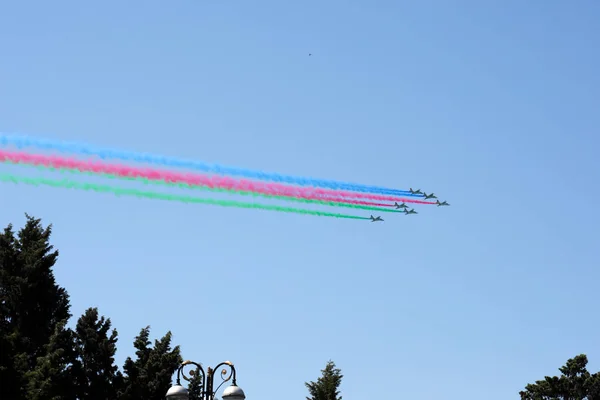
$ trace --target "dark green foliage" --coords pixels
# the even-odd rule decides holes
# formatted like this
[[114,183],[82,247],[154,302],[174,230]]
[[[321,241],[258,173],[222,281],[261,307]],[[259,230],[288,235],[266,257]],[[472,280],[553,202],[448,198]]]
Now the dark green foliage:
[[182,361],[179,346],[177,346],[171,351],[171,332],[169,332],[161,339],[155,341],[154,348],[150,347],[149,333],[150,327],[142,328],[140,333],[136,338],[133,346],[137,349],[136,354],[137,358],[135,361],[128,357],[124,365],[124,371],[126,375],[124,381],[124,388],[120,397],[121,400],[164,400],[165,395],[171,385],[171,379],[175,371]]
[[27,373],[25,377],[27,383],[26,390],[26,398],[33,400],[44,400],[48,399],[57,400],[73,400],[77,398],[77,387],[75,382],[73,369],[76,358],[76,352],[74,348],[74,337],[73,332],[69,329],[65,329],[64,324],[60,324],[56,329],[45,348],[46,355],[38,358],[35,369]]
[[26,225],[15,235],[10,224],[0,235],[0,399],[25,400],[162,400],[171,384],[171,376],[181,361],[179,346],[171,350],[171,332],[150,346],[148,327],[143,329],[134,344],[137,351],[137,360],[128,358],[124,366],[125,377],[118,369],[114,362],[117,342],[117,331],[111,328],[111,320],[99,315],[97,308],[89,308],[79,319],[74,330],[65,327],[71,316],[69,312],[70,305],[67,291],[55,283],[53,268],[59,254],[50,246],[51,227],[43,228],[39,220],[27,216]]
[[[34,370],[39,358],[48,364],[49,360],[47,354],[51,337],[60,336],[59,329],[69,320],[69,300],[66,290],[56,284],[52,269],[59,254],[49,243],[52,227],[42,228],[40,220],[27,216],[27,221],[16,237],[10,224],[0,236],[0,379],[2,383],[0,390],[0,398],[8,398],[14,400],[24,399],[31,385],[27,381],[27,376]],[[62,373],[59,369],[45,365],[45,374]],[[45,380],[56,379],[51,376],[46,376]]]
[[559,368],[561,376],[545,377],[544,380],[539,380],[532,384],[528,384],[523,391],[519,393],[522,400],[600,400],[600,371],[592,375],[586,368],[588,361],[586,354],[581,354],[568,360],[565,366]]
[[343,400],[338,389],[341,383],[343,376],[340,369],[336,367],[335,363],[330,360],[326,365],[325,369],[322,370],[322,376],[318,378],[317,382],[309,382],[305,384],[309,391],[310,397],[305,398],[308,400]]
[[591,375],[588,381],[587,380],[588,388],[588,399],[591,400],[599,400],[600,398],[600,372],[596,372],[595,374]]
[[123,378],[114,362],[118,334],[114,328],[111,332],[111,320],[99,316],[97,308],[89,308],[79,319],[76,326],[75,345],[77,356],[77,363],[74,373],[77,383],[77,397],[83,399],[96,400],[115,399],[118,391],[122,385]]

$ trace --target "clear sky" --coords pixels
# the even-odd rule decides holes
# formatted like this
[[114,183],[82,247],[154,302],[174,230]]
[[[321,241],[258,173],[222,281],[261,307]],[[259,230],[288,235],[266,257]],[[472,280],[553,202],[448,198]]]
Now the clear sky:
[[276,172],[408,189],[416,187],[436,193],[452,207],[420,206],[418,215],[384,215],[385,223],[378,223],[155,201],[78,191],[4,184],[0,185],[0,224],[22,226],[25,211],[54,225],[54,243],[61,253],[55,275],[71,296],[74,320],[89,306],[98,306],[120,332],[119,365],[133,352],[132,341],[142,327],[151,324],[154,339],[171,329],[184,357],[212,366],[225,359],[235,363],[248,400],[304,399],[304,381],[316,379],[327,360],[333,359],[345,374],[341,392],[345,400],[370,398],[447,399],[510,400],[529,382],[554,373],[570,357],[587,352],[592,370],[600,369],[598,203],[600,175],[599,140],[600,3],[594,0],[562,1],[340,1],[66,1],[3,1],[0,6],[0,130]]

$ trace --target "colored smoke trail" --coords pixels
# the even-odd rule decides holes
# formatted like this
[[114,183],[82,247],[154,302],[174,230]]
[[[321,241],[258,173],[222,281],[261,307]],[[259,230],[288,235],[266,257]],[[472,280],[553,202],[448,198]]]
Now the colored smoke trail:
[[61,157],[6,151],[0,150],[0,162],[7,161],[15,163],[42,165],[48,167],[73,169],[90,172],[117,175],[121,177],[127,177],[140,178],[178,183],[184,183],[192,187],[202,186],[212,188],[228,189],[238,191],[247,191],[264,194],[300,198],[310,200],[319,200],[333,202],[342,202],[352,204],[368,206],[389,206],[385,204],[369,202],[347,198],[345,196],[354,197],[361,196],[368,199],[394,201],[423,204],[436,204],[432,202],[370,194],[361,194],[320,189],[311,189],[292,187],[275,183],[265,183],[241,179],[237,180],[229,177],[219,177],[168,171],[80,160]]
[[0,145],[13,145],[19,148],[28,147],[34,147],[63,152],[76,153],[82,155],[95,155],[103,159],[117,159],[162,165],[170,167],[180,167],[198,170],[202,172],[245,177],[247,178],[294,184],[302,186],[318,186],[338,190],[344,190],[367,193],[375,193],[399,196],[424,197],[420,195],[416,195],[404,190],[398,190],[374,186],[299,177],[250,170],[241,168],[221,166],[216,164],[209,164],[201,162],[147,154],[97,147],[80,143],[55,141],[46,139],[29,138],[25,136],[0,134]]
[[29,178],[6,174],[0,174],[0,182],[22,183],[36,186],[41,185],[45,185],[55,187],[97,191],[98,192],[112,193],[116,195],[127,195],[145,198],[173,201],[188,203],[192,203],[254,209],[259,209],[289,213],[338,218],[368,220],[371,218],[335,213],[325,212],[263,204],[221,200],[207,199],[189,196],[184,196],[150,192],[133,189],[120,188],[106,185],[101,185],[86,183],[80,183],[67,180],[53,180],[41,178]]
[[[159,180],[152,180],[144,178],[127,177],[111,174],[103,174],[103,176],[113,179],[140,181],[146,184],[151,184],[172,187],[176,187],[190,189],[197,189],[209,191],[243,195],[258,196],[269,198],[291,201],[308,204],[316,204],[328,206],[341,207],[373,211],[378,211],[398,213],[403,213],[403,211],[393,209],[381,208],[356,204],[346,203],[341,203],[334,201],[329,201],[313,199],[306,199],[291,197],[259,193],[247,191],[239,191],[230,189],[205,187],[199,186],[190,186],[184,183],[167,182]],[[87,171],[81,171],[76,169],[58,168],[42,166],[39,165],[34,167],[52,170],[57,170],[61,172],[68,172],[76,174],[93,175],[97,175],[96,173]],[[16,164],[19,165],[34,166],[30,164]]]

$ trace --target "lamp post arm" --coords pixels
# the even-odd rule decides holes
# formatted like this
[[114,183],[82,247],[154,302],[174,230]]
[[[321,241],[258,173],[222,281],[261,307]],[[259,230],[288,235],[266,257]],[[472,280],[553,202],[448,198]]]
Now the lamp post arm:
[[[180,379],[180,375],[185,380],[189,382],[192,378],[187,377],[184,371],[184,368],[189,365],[195,366],[201,376],[201,381],[200,383],[202,392],[204,392],[206,388],[207,375],[201,364],[189,360],[185,360],[179,367],[177,373],[177,384],[179,385],[181,384]],[[190,371],[190,375],[195,376],[194,370]],[[209,370],[210,372],[210,367]]]
[[[230,361],[226,361],[219,364],[213,369],[209,369],[209,372],[207,396],[212,400],[214,396],[221,386],[227,381],[232,380],[232,384],[236,387],[236,371],[234,365]],[[220,373],[222,381],[217,387],[217,388],[213,390],[214,384],[214,376],[216,372],[219,368],[225,366],[229,367],[229,374],[227,368],[223,368]]]

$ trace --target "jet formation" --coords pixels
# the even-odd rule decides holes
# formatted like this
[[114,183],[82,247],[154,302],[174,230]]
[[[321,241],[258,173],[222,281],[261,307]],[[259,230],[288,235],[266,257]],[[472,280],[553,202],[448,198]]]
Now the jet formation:
[[[451,206],[446,200],[441,202],[438,198],[433,192],[428,194],[420,189],[415,190],[411,187],[409,190],[411,194],[416,195],[421,195],[423,198],[423,200],[436,199],[435,203],[426,203],[429,204],[434,204],[438,207],[443,206]],[[398,202],[394,202],[393,207],[402,212],[406,215],[415,214],[419,214],[414,208],[410,209],[410,207],[403,201],[400,205]],[[374,217],[372,214],[370,217],[371,222],[383,222],[384,220],[380,216]]]

